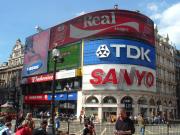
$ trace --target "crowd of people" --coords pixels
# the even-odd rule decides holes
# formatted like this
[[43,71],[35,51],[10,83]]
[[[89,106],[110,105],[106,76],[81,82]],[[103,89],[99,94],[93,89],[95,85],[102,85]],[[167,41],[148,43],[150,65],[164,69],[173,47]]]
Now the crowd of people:
[[[9,118],[9,116],[5,116],[0,119],[0,135],[32,135],[52,135],[52,120],[50,117],[48,120],[44,119],[41,119],[39,127],[35,127],[35,123],[32,117],[32,113],[27,113],[26,117],[24,119],[23,115],[18,117],[17,124],[15,127],[14,131],[13,132],[12,125],[12,119]],[[60,133],[59,134],[58,130],[60,127],[60,121],[57,115],[55,118],[56,135],[64,135]]]
[[[22,117],[24,116],[22,114],[18,116],[18,121],[17,119],[15,129],[16,130],[12,131],[12,122],[11,124],[12,119],[11,117],[7,115],[7,116],[1,118],[0,121],[0,135],[14,135],[15,132],[15,135],[52,135],[52,128],[53,128],[52,124],[52,120],[49,114],[49,117],[44,117],[44,115],[41,115],[40,127],[35,127],[35,123],[32,117],[32,113],[27,113],[26,117]],[[151,122],[157,124],[164,123],[168,120],[160,116],[154,116],[152,120],[151,121],[147,121],[142,114],[137,114],[139,115],[134,117],[130,116],[127,116],[126,110],[124,108],[120,108],[120,110],[119,114],[115,123],[115,128],[114,126],[115,131],[114,134],[117,135],[122,135],[126,134],[127,135],[131,135],[135,133],[135,129],[134,124],[138,124],[140,128],[140,132],[139,130],[140,135],[144,135],[145,133],[145,124],[149,124]],[[80,115],[79,120],[80,120],[80,124],[84,124],[84,128],[82,134],[83,135],[96,135],[95,125],[94,124],[95,117],[93,114],[88,117],[85,115]],[[55,135],[67,135],[67,133],[62,133],[62,131],[59,131],[61,123],[61,117],[58,113],[58,115],[55,115],[55,120],[54,118],[56,132],[57,134]]]

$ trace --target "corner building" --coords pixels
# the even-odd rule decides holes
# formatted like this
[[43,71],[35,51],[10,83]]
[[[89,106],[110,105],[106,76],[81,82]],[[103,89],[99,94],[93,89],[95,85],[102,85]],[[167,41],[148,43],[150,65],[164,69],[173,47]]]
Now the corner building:
[[[76,114],[79,119],[79,115],[89,115],[94,114],[98,122],[108,121],[118,115],[119,107],[125,107],[128,111],[129,115],[137,115],[138,113],[142,113],[148,117],[152,116],[169,112],[175,113],[176,106],[173,100],[175,96],[157,92],[157,78],[156,47],[155,43],[160,43],[156,41],[154,30],[154,24],[152,20],[138,12],[123,10],[102,10],[83,15],[63,23],[50,28],[44,31],[31,36],[26,39],[24,66],[22,72],[22,80],[24,99],[24,105],[25,109],[38,112],[42,110],[46,111],[50,109],[50,104],[52,95],[51,90],[52,80],[53,64],[51,56],[52,49],[56,47],[60,50],[64,59],[64,63],[57,64],[56,81],[57,86],[55,98],[56,106],[56,111],[64,113],[70,112],[68,113]],[[173,103],[169,111],[168,105],[163,105],[164,102]]]

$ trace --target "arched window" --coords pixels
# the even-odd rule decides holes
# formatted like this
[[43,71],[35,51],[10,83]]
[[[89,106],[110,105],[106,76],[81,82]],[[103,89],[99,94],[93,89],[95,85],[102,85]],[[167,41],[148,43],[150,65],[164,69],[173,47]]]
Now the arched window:
[[108,104],[116,104],[117,103],[116,99],[112,96],[106,96],[105,98],[104,96],[103,103]]
[[167,106],[167,101],[165,100],[163,104],[165,106]]
[[98,99],[94,96],[91,96],[87,98],[86,103],[89,104],[95,104],[99,103]]
[[147,105],[147,101],[144,97],[140,97],[138,101],[138,104],[143,105]]
[[149,101],[149,105],[154,106],[155,106],[155,102],[153,98],[152,97]]
[[161,100],[158,100],[157,103],[157,105],[162,105]]
[[169,101],[169,105],[171,108],[172,104],[172,101]]
[[133,99],[129,96],[126,96],[121,99],[121,104],[130,103],[132,104],[133,103]]

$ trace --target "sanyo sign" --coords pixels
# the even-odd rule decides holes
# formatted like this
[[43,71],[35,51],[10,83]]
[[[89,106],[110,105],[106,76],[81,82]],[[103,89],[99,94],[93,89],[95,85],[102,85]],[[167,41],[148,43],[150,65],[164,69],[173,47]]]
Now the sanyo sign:
[[[126,52],[126,57],[131,59],[135,59],[148,60],[146,61],[151,62],[149,55],[151,51],[149,50],[151,49],[146,49],[142,47],[138,47],[133,45],[117,44],[110,44],[110,48],[111,47],[115,49],[115,56],[118,57],[122,57],[121,54],[121,52],[123,49],[124,48]],[[96,53],[97,57],[101,58],[108,57],[110,53],[110,52],[106,44],[102,44],[104,45],[100,45],[97,50]]]

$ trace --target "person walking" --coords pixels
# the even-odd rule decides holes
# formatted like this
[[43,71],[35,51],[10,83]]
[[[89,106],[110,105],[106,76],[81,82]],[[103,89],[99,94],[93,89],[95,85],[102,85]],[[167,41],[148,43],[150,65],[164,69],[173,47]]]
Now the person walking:
[[144,135],[145,131],[145,122],[144,118],[142,114],[139,114],[138,119],[138,124],[140,127],[140,135]]
[[35,128],[35,123],[33,119],[32,118],[32,113],[27,113],[25,120],[24,119],[23,123],[27,123],[29,128],[31,128],[32,132]]
[[55,124],[56,130],[57,132],[60,127],[60,118],[58,114],[56,114],[55,119]]
[[15,135],[32,135],[32,130],[29,126],[29,121],[24,121],[21,126],[17,128]]
[[4,127],[3,130],[0,131],[0,135],[12,135],[12,133],[11,129],[12,125],[11,122],[6,122]]
[[90,130],[87,123],[83,126],[85,126],[83,130],[83,134],[81,135],[90,135]]
[[47,135],[46,129],[47,125],[47,120],[42,120],[40,126],[41,127],[33,130],[33,134],[31,135]]
[[115,124],[115,135],[131,135],[135,133],[135,129],[134,124],[132,120],[127,117],[129,116],[127,116],[125,108],[120,108],[120,111],[119,116]]

